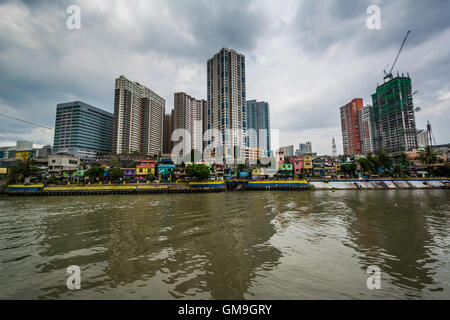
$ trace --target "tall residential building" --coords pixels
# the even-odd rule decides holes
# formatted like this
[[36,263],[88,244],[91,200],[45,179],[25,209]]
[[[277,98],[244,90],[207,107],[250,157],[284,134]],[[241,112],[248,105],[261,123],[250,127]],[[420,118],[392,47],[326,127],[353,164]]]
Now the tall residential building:
[[306,142],[306,154],[310,154],[314,153],[312,151],[312,143],[310,142]]
[[295,156],[299,157],[305,154],[312,154],[312,146],[311,142],[307,142],[305,143],[299,143],[299,150],[298,148],[295,152]]
[[280,146],[279,151],[282,151],[285,157],[290,158],[288,157],[293,157],[294,155],[294,146],[292,145],[288,146],[281,147]]
[[[223,48],[211,58],[207,62],[207,129],[218,129],[222,135],[222,146],[217,147],[225,159],[240,158],[244,158],[244,152],[241,150],[244,145],[244,131],[246,127],[246,88],[245,65],[245,56],[233,50]],[[207,138],[209,144],[212,139],[210,133]]]
[[353,155],[362,154],[361,140],[360,136],[360,132],[359,125],[360,127],[359,114],[360,116],[359,110],[363,108],[363,99],[359,98],[355,98],[349,103],[345,105],[340,108],[341,122],[342,135],[343,139],[343,143],[344,155]]
[[405,76],[398,76],[387,82],[377,87],[376,92],[372,95],[373,105],[372,110],[374,129],[374,146],[375,150],[381,150],[388,153],[393,153],[411,150],[417,147],[416,126],[413,104],[411,80],[409,75]]
[[419,129],[416,134],[417,140],[417,147],[420,148],[425,148],[425,147],[430,145],[429,140],[429,134],[428,130]]
[[[271,145],[270,144],[270,117],[269,104],[266,102],[259,102],[255,100],[250,100],[246,102],[246,113],[247,123],[246,132],[247,130],[246,143],[247,147],[259,148],[263,150],[264,156],[270,156]],[[264,131],[260,131],[261,130],[266,130]]]
[[72,101],[74,102],[61,103],[57,105],[56,111],[55,130],[53,147],[58,151],[73,149],[83,152],[91,153],[94,158],[96,152],[101,152],[110,153],[112,149],[113,119],[113,114],[79,101]]
[[304,143],[299,143],[299,149],[296,150],[295,154],[297,157],[307,153],[306,148],[306,144]]
[[366,106],[358,110],[359,114],[358,116],[359,120],[359,133],[361,145],[361,150],[362,154],[368,154],[374,152],[373,139],[373,117],[371,111],[371,106]]
[[140,84],[129,80],[122,75],[115,80],[114,119],[114,127],[113,150],[114,154],[129,153],[136,151],[142,154],[153,155],[159,154],[162,150],[163,144],[163,124],[165,104],[165,100],[151,90]]
[[173,113],[174,115],[174,111],[173,108],[171,114],[165,114],[164,118],[163,131],[163,150],[162,152],[167,154],[172,152],[172,143],[171,139],[172,133],[174,129],[174,118]]
[[183,92],[174,93],[174,129],[185,129],[189,131],[190,135],[190,139],[187,143],[187,148],[191,148],[188,153],[192,150],[196,150],[201,153],[203,152],[203,116],[207,104],[206,100],[198,100],[190,96]]

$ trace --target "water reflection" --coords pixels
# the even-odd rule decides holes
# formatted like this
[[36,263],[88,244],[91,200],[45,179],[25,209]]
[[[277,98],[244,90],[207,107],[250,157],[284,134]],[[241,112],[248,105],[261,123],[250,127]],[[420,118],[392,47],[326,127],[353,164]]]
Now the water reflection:
[[[275,231],[270,222],[272,215],[264,215],[264,201],[245,204],[245,193],[237,194],[243,199],[236,199],[236,194],[223,193],[203,195],[183,195],[183,201],[167,195],[132,197],[113,197],[101,200],[107,205],[99,206],[93,203],[99,200],[93,197],[73,200],[77,203],[72,210],[64,215],[45,217],[43,223],[48,236],[43,239],[42,245],[44,249],[42,256],[51,257],[50,261],[40,266],[40,272],[45,273],[63,269],[71,264],[86,266],[104,263],[104,273],[107,277],[90,278],[84,281],[84,290],[96,288],[106,290],[103,286],[107,283],[109,287],[115,288],[135,282],[158,277],[168,285],[171,296],[175,298],[202,297],[220,299],[242,299],[251,280],[253,270],[259,267],[274,268],[281,253],[267,243]],[[41,297],[55,297],[67,291],[63,282],[60,287],[50,286]]]
[[391,290],[396,291],[399,287],[407,297],[427,297],[427,291],[443,291],[442,284],[435,282],[434,277],[436,273],[435,265],[439,260],[433,249],[441,247],[441,244],[435,242],[434,236],[436,231],[430,223],[435,214],[443,214],[442,201],[449,203],[448,192],[444,191],[429,192],[420,190],[413,190],[393,191],[383,192],[364,192],[348,193],[344,195],[346,205],[351,209],[352,214],[342,216],[348,227],[349,238],[347,244],[359,253],[358,257],[362,264],[362,268],[366,269],[370,265],[378,265],[383,273],[387,273]]

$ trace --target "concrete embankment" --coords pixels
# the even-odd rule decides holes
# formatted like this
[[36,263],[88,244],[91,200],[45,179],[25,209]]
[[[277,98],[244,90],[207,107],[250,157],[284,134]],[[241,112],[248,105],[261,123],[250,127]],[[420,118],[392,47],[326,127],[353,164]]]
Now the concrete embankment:
[[450,182],[450,178],[444,178],[440,179],[383,179],[361,180],[280,180],[254,181],[219,181],[197,182],[163,183],[119,184],[68,185],[50,186],[45,186],[41,184],[29,185],[9,185],[6,192],[11,196],[42,196],[75,195],[96,195],[119,194],[140,194],[163,193],[185,193],[208,192],[220,192],[228,190],[283,190],[287,191],[304,190],[310,189],[315,190],[350,190],[423,189],[436,189],[449,188]]
[[254,190],[284,190],[288,191],[293,190],[291,191],[298,190],[305,190],[310,188],[310,186],[306,180],[277,180],[273,181],[249,181],[245,184],[243,189]]
[[312,180],[308,181],[313,189],[326,190],[358,190],[365,189],[369,190],[382,189],[438,189],[445,188],[447,183],[449,183],[450,179],[374,179],[370,180]]

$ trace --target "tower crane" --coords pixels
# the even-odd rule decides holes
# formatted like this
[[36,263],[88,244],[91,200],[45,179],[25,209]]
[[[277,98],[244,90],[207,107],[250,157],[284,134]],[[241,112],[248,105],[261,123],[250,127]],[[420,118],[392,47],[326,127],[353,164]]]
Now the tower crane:
[[[385,73],[384,79],[387,79],[392,80],[393,78],[392,72],[399,57],[400,53],[401,53],[404,46],[410,33],[411,33],[411,30],[408,30],[403,40],[402,44],[392,65],[388,73],[384,69],[384,75]],[[389,66],[388,64],[387,68]]]

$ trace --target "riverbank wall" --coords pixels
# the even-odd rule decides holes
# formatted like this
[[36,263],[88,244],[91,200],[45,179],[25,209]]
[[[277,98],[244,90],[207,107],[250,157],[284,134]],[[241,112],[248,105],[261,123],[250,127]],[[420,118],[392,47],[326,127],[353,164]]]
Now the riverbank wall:
[[388,189],[440,189],[448,187],[450,180],[445,178],[437,179],[430,178],[428,179],[381,179],[359,180],[309,180],[308,182],[313,189],[322,190],[365,190]]
[[164,193],[186,193],[209,192],[221,192],[226,191],[225,183],[221,181],[215,182],[191,182],[169,183],[114,184],[71,185],[45,186],[43,184],[29,185],[9,185],[8,192],[8,196],[50,196],[73,195],[96,195],[119,194],[141,194]]
[[126,184],[103,184],[81,185],[60,185],[44,186],[43,184],[25,185],[10,185],[5,192],[10,196],[50,196],[73,195],[96,195],[119,194],[141,194],[164,193],[186,193],[209,192],[221,192],[229,190],[238,190],[242,191],[251,190],[283,190],[287,191],[304,190],[343,190],[412,189],[438,189],[449,188],[450,184],[450,178],[431,178],[427,179],[381,179],[359,180],[274,180],[248,181],[244,180],[234,181],[183,182],[171,183],[148,183]]
[[244,185],[244,189],[251,190],[305,190],[311,187],[307,180],[276,180],[274,181],[248,181],[246,185]]

